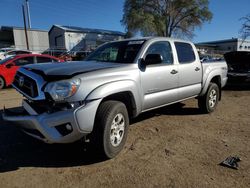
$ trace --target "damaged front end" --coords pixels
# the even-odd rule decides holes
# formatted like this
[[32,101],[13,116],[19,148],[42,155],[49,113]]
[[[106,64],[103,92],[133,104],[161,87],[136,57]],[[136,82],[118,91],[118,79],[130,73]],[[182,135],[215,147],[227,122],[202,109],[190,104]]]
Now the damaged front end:
[[[99,100],[84,102],[86,101],[68,102],[59,97],[66,96],[74,94],[77,90],[76,89],[78,83],[72,82],[72,85],[68,85],[64,82],[60,81],[57,88],[59,92],[54,92],[53,87],[56,87],[54,83],[47,83],[43,78],[43,77],[33,72],[23,68],[22,68],[17,72],[13,85],[13,87],[27,98],[22,101],[22,106],[17,109],[4,109],[3,115],[3,119],[21,128],[27,134],[45,142],[50,143],[70,143],[78,140],[92,131],[94,119],[94,115],[99,103]],[[64,88],[70,87],[68,94]],[[52,97],[50,93],[54,94]],[[56,99],[60,100],[59,103]]]

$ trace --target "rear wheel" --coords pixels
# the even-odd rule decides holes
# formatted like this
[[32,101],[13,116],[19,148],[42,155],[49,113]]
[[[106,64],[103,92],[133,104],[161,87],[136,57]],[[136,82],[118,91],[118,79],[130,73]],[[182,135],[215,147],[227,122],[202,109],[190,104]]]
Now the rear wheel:
[[90,137],[90,142],[92,142],[92,146],[97,149],[99,154],[100,154],[105,158],[112,158],[119,154],[122,149],[126,141],[129,123],[128,113],[125,105],[119,101],[115,101],[109,100],[111,101],[106,101],[101,104],[100,105],[97,112],[95,122],[94,129]]
[[215,110],[218,103],[219,97],[220,94],[218,85],[214,83],[210,83],[207,91],[206,94],[198,99],[198,103],[199,107],[200,108],[202,112],[206,113],[210,113],[214,111]]
[[1,76],[0,78],[0,89],[3,89],[5,86],[5,81]]

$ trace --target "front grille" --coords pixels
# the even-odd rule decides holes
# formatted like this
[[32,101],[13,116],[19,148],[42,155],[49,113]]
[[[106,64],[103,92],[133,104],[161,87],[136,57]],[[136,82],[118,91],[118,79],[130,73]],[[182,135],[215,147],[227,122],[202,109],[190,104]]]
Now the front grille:
[[17,72],[17,73],[14,79],[13,85],[25,94],[31,97],[32,98],[34,98],[38,96],[38,91],[36,81],[29,77],[25,75],[20,72]]

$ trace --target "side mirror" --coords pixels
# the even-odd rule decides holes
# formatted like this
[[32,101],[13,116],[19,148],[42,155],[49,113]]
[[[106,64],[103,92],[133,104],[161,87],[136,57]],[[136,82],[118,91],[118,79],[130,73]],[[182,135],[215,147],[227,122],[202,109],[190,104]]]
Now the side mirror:
[[159,54],[148,54],[145,59],[144,62],[145,65],[158,64],[162,63],[163,59],[163,57]]
[[11,63],[9,64],[8,64],[4,67],[8,68],[10,68],[15,65]]

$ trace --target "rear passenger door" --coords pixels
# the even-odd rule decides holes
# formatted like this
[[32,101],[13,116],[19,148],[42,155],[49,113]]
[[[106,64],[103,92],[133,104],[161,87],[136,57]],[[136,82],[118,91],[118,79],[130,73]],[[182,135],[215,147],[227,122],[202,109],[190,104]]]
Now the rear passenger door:
[[178,60],[179,64],[179,90],[178,95],[180,100],[194,96],[199,94],[201,90],[202,74],[202,69],[201,64],[199,59],[195,59],[199,57],[197,56],[196,56],[193,48],[194,48],[191,44],[183,42],[174,42],[177,53]]

